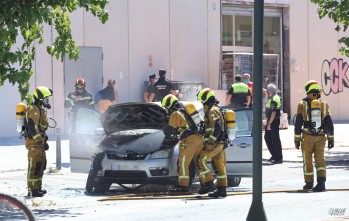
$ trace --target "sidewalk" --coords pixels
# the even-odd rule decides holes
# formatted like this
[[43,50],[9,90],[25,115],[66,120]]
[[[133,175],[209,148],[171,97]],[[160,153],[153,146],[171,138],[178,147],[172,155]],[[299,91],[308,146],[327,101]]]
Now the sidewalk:
[[[348,136],[349,124],[334,124],[334,137],[335,143],[334,148],[329,151],[327,147],[327,142],[326,145],[325,152],[325,156],[326,162],[333,164],[336,163],[340,164],[345,163],[349,164],[349,143],[346,139]],[[301,150],[297,150],[294,145],[294,126],[290,125],[288,129],[284,129],[280,130],[280,136],[283,149],[283,162],[302,162],[302,155]],[[271,156],[263,139],[263,161],[267,161]]]

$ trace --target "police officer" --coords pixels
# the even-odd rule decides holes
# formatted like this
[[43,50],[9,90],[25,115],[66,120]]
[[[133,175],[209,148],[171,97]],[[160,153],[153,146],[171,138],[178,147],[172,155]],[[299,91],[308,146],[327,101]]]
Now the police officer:
[[193,160],[194,164],[197,158],[198,152],[202,147],[203,143],[203,137],[199,133],[198,128],[190,117],[182,107],[180,107],[177,97],[175,95],[169,94],[164,97],[161,104],[168,110],[170,114],[169,121],[168,125],[165,126],[164,131],[165,135],[173,137],[179,135],[180,139],[179,144],[178,169],[178,185],[176,189],[169,190],[172,192],[189,192],[190,176],[190,171],[189,166]]
[[239,74],[235,76],[235,83],[231,85],[227,93],[226,100],[226,106],[231,105],[231,106],[239,108],[244,107],[249,107],[251,103],[251,93],[249,88],[248,85],[243,83],[241,75],[239,75]]
[[82,78],[80,78],[76,80],[75,85],[75,89],[77,89],[73,92],[69,93],[66,99],[64,104],[65,108],[69,108],[72,107],[73,109],[77,106],[82,106],[87,107],[94,108],[94,101],[92,96],[86,89],[86,81]]
[[[325,190],[326,172],[326,165],[324,157],[324,150],[327,139],[328,141],[328,149],[334,148],[334,128],[328,105],[324,100],[320,100],[322,90],[319,85],[315,80],[310,80],[305,85],[305,89],[307,96],[299,102],[296,116],[294,142],[297,149],[301,146],[303,159],[304,179],[306,184],[303,187],[304,190],[308,190],[312,189],[316,192],[320,192]],[[313,155],[314,155],[317,178],[317,185],[313,188],[314,179],[313,166]],[[313,108],[317,106],[319,108]]]
[[150,95],[153,89],[154,85],[156,81],[156,76],[155,74],[151,74],[150,76],[149,74],[149,85],[147,87],[145,92],[144,93],[144,99],[146,103],[151,102],[154,100],[150,100]]
[[267,125],[266,125],[264,138],[269,151],[271,155],[270,162],[274,164],[279,164],[283,163],[282,146],[279,133],[280,118],[281,102],[280,98],[277,94],[277,90],[276,85],[270,83],[267,87],[268,100],[266,104],[266,108],[265,112],[267,120]]
[[33,94],[34,103],[27,108],[26,113],[26,140],[25,145],[28,152],[28,172],[27,176],[28,196],[37,197],[41,197],[48,192],[42,188],[42,184],[43,172],[46,168],[46,154],[45,152],[49,147],[47,143],[47,136],[45,132],[48,127],[48,122],[45,108],[51,108],[50,103],[49,105],[48,97],[52,96],[52,90],[48,89],[49,88],[42,86],[38,86]]
[[[198,160],[199,169],[200,173],[199,174],[202,185],[198,192],[200,194],[209,193],[209,196],[214,197],[226,197],[227,178],[226,171],[226,162],[225,164],[226,154],[224,148],[224,123],[225,125],[223,114],[221,110],[218,106],[218,101],[216,100],[214,92],[210,88],[205,88],[200,91],[197,95],[198,100],[199,100],[203,103],[205,116],[204,121],[205,128],[204,145],[203,150],[199,153]],[[211,159],[215,168],[217,183],[216,181],[216,186],[213,182],[214,179],[210,170],[206,162]]]
[[159,72],[159,77],[158,81],[154,84],[153,89],[150,95],[149,100],[154,101],[154,97],[155,97],[155,101],[162,101],[165,96],[169,94],[173,94],[176,95],[176,92],[174,87],[172,83],[167,79],[166,78],[166,70],[164,69],[160,69]]

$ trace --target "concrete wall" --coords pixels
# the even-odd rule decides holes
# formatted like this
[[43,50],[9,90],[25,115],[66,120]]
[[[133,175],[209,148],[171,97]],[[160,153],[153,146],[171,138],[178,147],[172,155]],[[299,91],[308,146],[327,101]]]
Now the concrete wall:
[[[96,18],[80,9],[71,15],[72,29],[73,36],[78,46],[93,47],[101,47],[104,53],[103,68],[104,86],[109,78],[117,79],[117,88],[122,102],[142,101],[143,85],[149,74],[158,73],[158,68],[165,68],[169,71],[167,77],[175,81],[192,81],[201,82],[214,89],[218,89],[219,83],[220,59],[220,17],[221,9],[219,0],[119,0],[110,2],[108,9],[111,19],[103,26]],[[298,102],[305,96],[304,89],[304,83],[310,79],[314,79],[322,83],[327,95],[323,95],[330,105],[334,120],[349,120],[349,114],[346,109],[349,105],[345,102],[349,92],[349,82],[345,74],[348,60],[338,53],[339,46],[337,42],[342,35],[334,31],[335,24],[328,19],[319,20],[316,10],[316,6],[309,1],[289,0],[268,0],[264,2],[269,5],[289,4],[290,40],[291,118],[295,113]],[[47,113],[56,120],[59,128],[64,128],[64,84],[74,84],[74,82],[65,82],[64,75],[64,63],[50,57],[46,51],[46,46],[51,44],[51,37],[55,37],[55,32],[51,33],[51,27],[45,26],[45,43],[37,46],[37,53],[33,69],[34,73],[30,81],[32,92],[36,86],[43,85],[53,88],[54,95],[51,101],[53,108]],[[16,86],[6,83],[0,90],[1,101],[6,105],[1,116],[0,137],[16,136],[15,111],[15,105],[21,101]],[[322,72],[323,62],[337,74],[332,83],[325,81]],[[240,1],[234,0],[224,2],[237,4],[241,6],[254,4],[251,0]],[[53,129],[48,131],[53,134]]]
[[[335,91],[327,94],[322,93],[322,98],[329,103],[333,120],[349,120],[349,114],[346,110],[348,106],[346,102],[346,98],[349,94],[349,88],[342,85],[347,79],[343,73],[344,79],[339,79],[339,67],[346,68],[338,64],[340,59],[343,59],[343,63],[349,62],[348,58],[342,56],[338,51],[339,47],[338,40],[343,34],[337,33],[334,29],[336,26],[334,22],[326,18],[320,20],[317,11],[317,6],[307,1],[290,0],[290,34],[291,84],[291,118],[296,113],[298,102],[305,97],[304,85],[307,81],[312,79],[318,81],[322,86],[324,91],[328,91],[327,87],[333,88]],[[333,68],[337,77],[332,77],[333,81],[331,84],[330,80],[325,80],[322,70],[324,61],[327,61]],[[348,37],[349,32],[346,32]]]
[[[190,1],[182,0],[119,0],[110,2],[108,9],[110,16],[109,20],[104,26],[95,17],[81,9],[71,14],[71,20],[72,34],[78,46],[89,47],[101,47],[103,51],[103,68],[104,86],[109,78],[115,78],[121,102],[136,101],[142,101],[143,88],[144,82],[148,80],[148,75],[153,73],[158,74],[159,68],[166,68],[168,73],[167,77],[174,81],[202,82],[213,88],[218,88],[220,41],[220,0],[194,0]],[[44,36],[45,40],[44,44],[37,46],[37,53],[33,69],[34,73],[30,81],[31,85],[31,93],[38,85],[44,85],[53,89],[54,95],[51,101],[53,108],[47,113],[57,121],[57,127],[65,128],[64,121],[64,84],[74,84],[74,82],[65,82],[64,73],[64,63],[51,58],[46,52],[46,46],[52,44],[51,40],[55,37],[54,30],[51,34],[51,26],[45,26]],[[15,136],[15,106],[20,100],[16,87],[6,84],[0,90],[4,103],[8,103],[10,107],[4,115],[0,116],[0,120],[13,128],[9,130],[6,126],[0,126],[0,137]],[[11,97],[3,96],[10,89]],[[92,84],[94,82],[87,82],[87,87]],[[48,133],[55,133],[52,129]]]

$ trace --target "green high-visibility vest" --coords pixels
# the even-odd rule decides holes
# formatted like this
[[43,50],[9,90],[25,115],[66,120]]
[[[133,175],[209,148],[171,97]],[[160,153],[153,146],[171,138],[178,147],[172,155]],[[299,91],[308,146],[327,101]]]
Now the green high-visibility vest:
[[235,93],[248,93],[249,87],[245,84],[241,82],[236,82],[238,83],[234,83],[232,86],[234,94]]

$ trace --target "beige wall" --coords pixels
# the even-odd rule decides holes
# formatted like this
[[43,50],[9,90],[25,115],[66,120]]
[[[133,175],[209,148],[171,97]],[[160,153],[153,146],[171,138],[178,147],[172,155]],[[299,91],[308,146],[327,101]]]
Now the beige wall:
[[[220,0],[119,0],[110,2],[108,9],[111,18],[105,25],[100,24],[98,20],[88,13],[79,10],[71,15],[72,29],[73,36],[78,46],[95,47],[101,47],[104,53],[103,68],[104,79],[115,78],[117,82],[117,88],[122,102],[142,100],[143,84],[149,74],[158,72],[158,68],[167,68],[169,78],[176,81],[191,81],[202,82],[214,89],[218,89],[219,83],[220,57]],[[290,117],[294,115],[299,100],[305,96],[304,89],[304,83],[312,78],[322,83],[321,71],[323,61],[343,58],[345,63],[349,61],[338,53],[338,45],[337,40],[343,35],[334,32],[335,24],[327,19],[320,20],[316,12],[316,6],[309,1],[291,0],[266,0],[265,3],[275,6],[279,4],[289,4],[290,38],[291,110]],[[36,86],[45,85],[53,88],[54,94],[52,101],[54,107],[48,114],[56,120],[59,128],[64,128],[64,84],[73,84],[73,82],[64,82],[64,66],[62,62],[51,58],[46,52],[46,46],[51,44],[51,30],[50,26],[45,26],[45,42],[37,47],[37,54],[33,69],[34,73],[30,81],[32,92]],[[17,87],[6,83],[0,90],[1,99],[7,106],[0,117],[2,123],[0,127],[0,137],[15,136],[15,106],[20,100]],[[349,92],[349,88],[344,87],[340,90],[323,97],[330,105],[334,120],[349,120],[349,114],[346,110],[348,106],[346,100]],[[240,1],[232,0],[227,2],[245,4],[253,4],[250,0]],[[336,82],[335,85],[343,85]]]
[[[291,116],[294,116],[299,101],[305,97],[304,86],[305,82],[312,79],[324,84],[325,82],[321,74],[323,61],[327,60],[331,62],[333,58],[338,59],[342,58],[345,62],[349,62],[348,58],[343,57],[338,51],[339,47],[338,40],[341,36],[333,29],[337,26],[332,21],[326,18],[320,20],[316,10],[317,10],[317,6],[307,1],[290,0],[290,35],[291,83]],[[323,94],[321,97],[329,103],[333,120],[349,120],[349,113],[345,110],[348,106],[345,99],[349,94],[349,88],[344,87],[342,92],[336,94],[332,93],[328,95]]]

